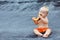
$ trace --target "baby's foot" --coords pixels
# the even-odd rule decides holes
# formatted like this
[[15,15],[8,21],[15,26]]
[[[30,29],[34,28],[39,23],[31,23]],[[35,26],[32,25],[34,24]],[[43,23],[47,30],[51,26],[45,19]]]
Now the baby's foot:
[[42,36],[45,38],[49,37],[48,36],[47,34]]
[[42,37],[44,35],[42,34],[40,35],[38,35],[38,37]]

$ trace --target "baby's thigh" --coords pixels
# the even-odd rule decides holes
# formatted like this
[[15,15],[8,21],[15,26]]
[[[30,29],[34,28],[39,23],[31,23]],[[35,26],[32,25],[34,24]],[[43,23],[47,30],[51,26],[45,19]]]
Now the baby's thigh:
[[46,33],[51,33],[51,29],[49,27],[46,31]]

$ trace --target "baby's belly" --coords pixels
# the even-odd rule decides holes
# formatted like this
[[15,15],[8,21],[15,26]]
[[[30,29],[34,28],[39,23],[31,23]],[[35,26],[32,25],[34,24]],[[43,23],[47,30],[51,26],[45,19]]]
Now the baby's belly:
[[41,28],[48,27],[48,25],[47,25],[42,25],[42,24],[37,26],[40,28],[43,27]]

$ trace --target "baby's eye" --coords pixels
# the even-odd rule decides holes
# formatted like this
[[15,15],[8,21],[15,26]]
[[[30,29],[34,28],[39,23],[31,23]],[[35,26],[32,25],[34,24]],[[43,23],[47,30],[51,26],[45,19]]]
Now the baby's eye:
[[41,16],[43,15],[41,14],[40,14]]

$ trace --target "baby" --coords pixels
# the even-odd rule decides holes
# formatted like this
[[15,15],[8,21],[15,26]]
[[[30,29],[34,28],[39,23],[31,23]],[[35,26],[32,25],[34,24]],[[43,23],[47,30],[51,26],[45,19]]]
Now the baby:
[[38,27],[33,30],[36,35],[44,37],[48,37],[51,33],[51,30],[48,26],[48,17],[47,19],[48,11],[48,7],[44,6],[43,7],[42,6],[40,10],[37,18],[33,17],[32,19],[37,26],[38,24]]

